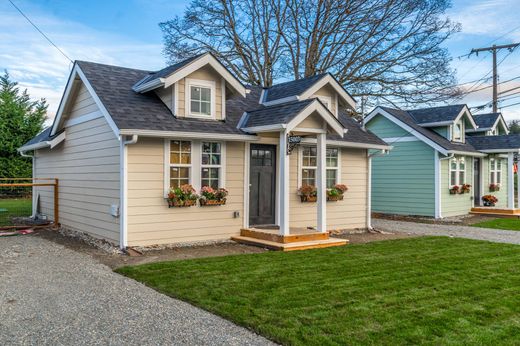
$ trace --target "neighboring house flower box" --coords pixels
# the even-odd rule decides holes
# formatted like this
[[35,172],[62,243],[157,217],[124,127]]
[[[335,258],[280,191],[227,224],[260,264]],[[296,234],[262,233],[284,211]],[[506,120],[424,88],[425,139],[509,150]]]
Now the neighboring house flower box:
[[489,191],[491,192],[495,192],[500,190],[500,185],[498,184],[493,184],[493,183],[489,185]]
[[302,203],[307,202],[316,202],[317,200],[317,190],[315,186],[309,185],[304,185],[298,189],[298,193],[300,197]]
[[224,188],[214,189],[208,186],[204,186],[200,192],[200,196],[199,201],[201,206],[207,206],[226,205],[226,196],[228,195],[228,191]]
[[465,193],[469,193],[470,191],[471,185],[469,184],[463,184],[460,191],[461,194]]
[[332,188],[327,190],[327,200],[330,201],[336,201],[343,200],[344,196],[344,194],[348,189],[347,185],[341,184],[337,184]]
[[495,196],[491,195],[485,195],[482,197],[483,203],[484,201],[484,206],[488,206],[493,207],[498,201],[498,200]]
[[184,184],[179,187],[175,188],[171,188],[168,193],[167,201],[170,208],[175,207],[188,207],[196,205],[196,202],[199,196],[195,193],[195,189],[189,184]]
[[457,185],[452,186],[449,190],[450,194],[453,195],[458,194],[460,191],[460,187]]

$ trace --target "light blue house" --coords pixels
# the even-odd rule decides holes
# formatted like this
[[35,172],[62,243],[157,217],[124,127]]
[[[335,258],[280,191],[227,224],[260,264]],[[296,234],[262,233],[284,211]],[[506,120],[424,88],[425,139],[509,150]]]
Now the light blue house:
[[[384,107],[377,107],[363,120],[366,127],[394,148],[386,155],[373,158],[372,169],[372,192],[371,197],[372,211],[378,213],[426,216],[438,218],[468,214],[472,208],[487,205],[494,209],[514,209],[514,159],[520,148],[520,135],[509,135],[509,130],[500,113],[473,115],[465,104],[412,110],[401,110]],[[481,198],[486,195],[492,195],[499,200],[492,207]]]

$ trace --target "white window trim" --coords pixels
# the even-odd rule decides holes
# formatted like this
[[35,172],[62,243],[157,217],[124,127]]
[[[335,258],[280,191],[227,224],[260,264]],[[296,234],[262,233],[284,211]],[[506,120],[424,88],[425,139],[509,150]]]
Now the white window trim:
[[[305,169],[317,169],[317,166],[303,166],[303,147],[313,147],[313,145],[300,145],[298,148],[298,165],[297,174],[298,188],[302,186],[302,180],[303,182],[302,175],[303,177],[302,170]],[[333,146],[327,146],[326,150],[327,149],[338,149],[338,163],[337,167],[326,167],[326,170],[331,169],[336,169],[336,184],[341,183],[341,178],[342,170],[341,172],[342,162],[342,152],[341,148]]]
[[[468,160],[467,161],[465,157],[461,157],[457,158],[449,159],[448,164],[448,176],[449,184],[450,188],[451,188],[456,185],[460,187],[465,183],[466,185]],[[456,169],[452,170],[451,166],[452,160],[456,160]],[[460,182],[460,172],[464,172],[464,181]],[[452,181],[451,173],[456,172],[455,182]],[[464,170],[461,170],[460,165],[461,161],[464,161]]]
[[[214,81],[202,80],[198,79],[186,78],[185,81],[185,108],[186,116],[190,117],[208,119],[216,119],[216,84]],[[210,99],[211,115],[196,114],[192,114],[191,109],[191,86],[207,88],[210,88]]]
[[[226,169],[227,165],[226,156],[226,142],[219,141],[205,140],[177,139],[164,139],[164,198],[167,197],[170,186],[170,142],[173,140],[191,141],[191,165],[184,164],[174,165],[181,167],[190,167],[189,183],[198,193],[201,188],[201,170],[203,166],[202,163],[202,142],[213,142],[221,144],[221,160],[219,176],[219,187],[226,188]],[[209,167],[217,167],[213,166],[209,165]]]
[[[451,134],[452,141],[456,142],[460,142],[463,143],[464,141],[464,134],[465,136],[464,125],[463,120],[460,120],[453,125],[451,126],[452,136]],[[455,128],[458,126],[456,125],[460,125],[460,139],[456,139],[455,136]]]
[[328,106],[327,109],[332,112],[332,97],[328,96],[316,95],[312,96],[315,97],[319,99],[320,101],[325,102],[329,105]]
[[[502,166],[501,158],[495,157],[497,158],[490,158],[489,163],[489,183],[492,184],[496,184],[500,186],[501,186],[503,173],[502,172]],[[500,172],[500,182],[497,182],[497,173]],[[498,163],[500,160],[500,170],[498,167]],[[494,165],[491,163],[494,162]]]
[[[200,170],[199,189],[202,187],[201,182],[202,178],[202,174],[201,172],[202,168],[219,168],[219,177],[218,188],[225,188],[225,174],[226,160],[225,162],[226,143],[218,141],[200,141]],[[220,165],[206,164],[202,164],[202,156],[203,152],[202,150],[202,146],[204,142],[211,143],[220,143]]]

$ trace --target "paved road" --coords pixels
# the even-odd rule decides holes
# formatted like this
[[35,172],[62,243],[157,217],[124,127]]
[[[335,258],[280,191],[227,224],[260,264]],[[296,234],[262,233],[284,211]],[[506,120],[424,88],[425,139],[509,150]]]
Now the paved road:
[[372,222],[374,228],[385,231],[407,233],[422,235],[439,235],[490,241],[495,242],[516,244],[520,244],[520,231],[512,231],[482,228],[468,226],[452,225],[429,224],[379,219],[373,219]]
[[114,273],[106,266],[98,263],[86,254],[78,253],[37,236],[0,237],[0,345],[91,345],[95,344],[112,345],[173,345],[267,345],[269,341],[228,321],[178,300],[172,299],[132,280]]

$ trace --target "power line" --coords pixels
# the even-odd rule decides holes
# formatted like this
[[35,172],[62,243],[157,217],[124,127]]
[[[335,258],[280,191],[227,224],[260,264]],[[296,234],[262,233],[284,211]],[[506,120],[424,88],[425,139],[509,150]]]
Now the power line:
[[520,102],[515,103],[504,106],[500,107],[502,110],[502,108],[506,108],[518,105],[520,105]]
[[66,55],[53,41],[28,18],[19,7],[14,4],[12,0],[8,0],[15,9],[33,26],[49,43],[53,46],[67,59],[73,64],[73,60]]

